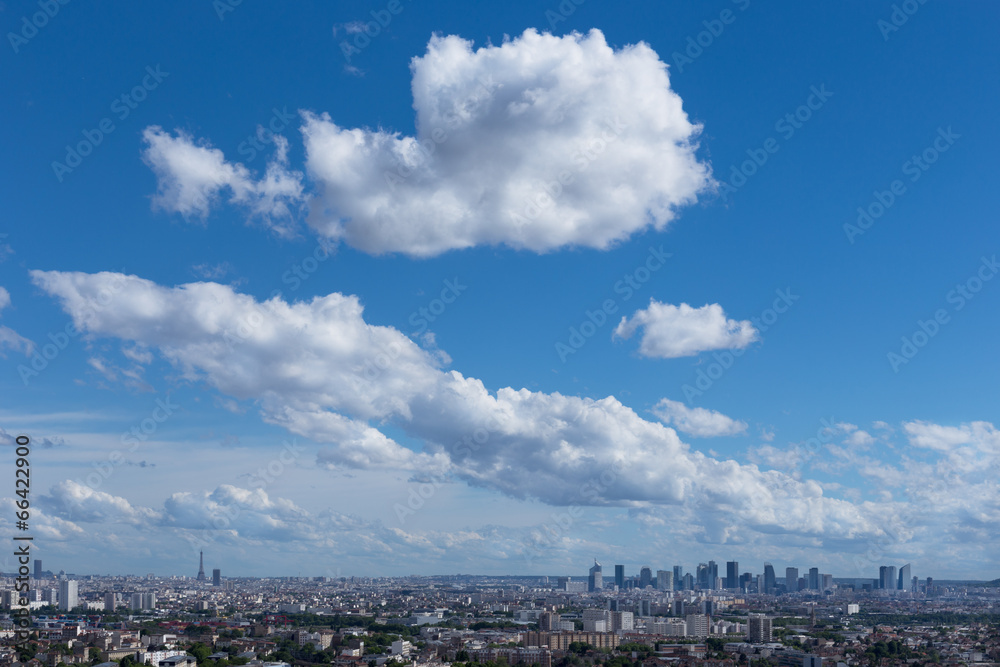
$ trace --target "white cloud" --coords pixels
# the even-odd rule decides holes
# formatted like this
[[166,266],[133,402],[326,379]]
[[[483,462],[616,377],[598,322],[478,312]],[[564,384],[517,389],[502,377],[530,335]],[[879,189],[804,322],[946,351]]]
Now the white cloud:
[[666,67],[645,43],[614,51],[599,30],[558,37],[529,30],[504,44],[473,49],[472,43],[455,36],[431,38],[426,54],[411,61],[416,136],[338,126],[328,115],[307,115],[304,130],[308,171],[319,186],[321,202],[313,203],[311,223],[322,233],[373,254],[398,252],[421,257],[478,245],[503,245],[540,252],[576,245],[603,249],[649,227],[661,230],[674,216],[675,208],[694,202],[698,193],[711,186],[710,169],[694,157],[699,126],[690,123],[669,83]]
[[906,434],[911,445],[941,452],[951,452],[961,445],[973,445],[977,450],[997,453],[1000,452],[1000,434],[990,423],[980,421],[962,425],[958,427],[946,426],[920,421],[912,421],[903,424],[903,429]]
[[252,217],[259,217],[271,228],[282,234],[291,234],[296,224],[292,209],[303,203],[302,174],[287,169],[287,140],[279,135],[274,137],[276,152],[274,158],[268,163],[264,176],[257,181],[243,164],[227,162],[221,150],[213,148],[203,142],[197,145],[189,135],[178,129],[174,137],[157,126],[150,126],[142,133],[146,145],[142,158],[157,176],[158,190],[153,200],[153,206],[179,213],[186,218],[196,217],[205,218],[223,190],[228,187],[231,193],[230,202],[250,207]]
[[[0,326],[0,357],[4,356],[2,352],[3,348],[8,347],[16,351],[21,352],[26,355],[30,354],[33,348],[33,343],[20,335],[11,328],[4,326]],[[11,300],[9,292],[4,288],[0,286],[0,312],[11,304]]]
[[227,531],[238,536],[251,539],[317,541],[321,535],[320,526],[310,520],[309,513],[289,500],[278,498],[273,499],[261,488],[251,490],[225,484],[212,491],[199,493],[185,492],[174,493],[164,503],[163,525],[185,529]]
[[[47,511],[36,503],[31,506],[31,534],[40,542],[43,538],[53,549],[58,547],[53,542],[68,542],[72,545],[86,537],[87,533],[73,522],[60,517],[55,513]],[[15,502],[16,498],[0,498],[0,529],[9,534],[17,534],[15,527],[15,520],[16,512],[20,511]],[[14,571],[5,560],[5,570]]]
[[[195,283],[167,288],[133,276],[32,271],[34,283],[59,299],[78,327],[93,337],[112,336],[159,352],[189,381],[202,381],[230,398],[256,401],[264,419],[328,446],[317,461],[325,466],[402,469],[418,476],[443,475],[520,499],[537,499],[549,504],[634,507],[675,506],[698,509],[696,519],[728,525],[731,520],[758,531],[844,537],[880,534],[883,517],[873,508],[824,496],[818,484],[798,481],[782,473],[705,456],[682,442],[673,429],[645,420],[613,397],[595,399],[504,388],[491,393],[479,380],[440,368],[438,359],[393,328],[367,324],[357,298],[336,293],[291,305],[275,298],[261,304],[223,284]],[[415,452],[386,437],[370,421],[400,429],[409,437],[423,442],[423,451]],[[116,284],[115,307],[94,311],[87,306],[110,284]],[[376,364],[381,355],[392,362]]]
[[875,440],[870,434],[863,430],[856,430],[849,435],[845,441],[848,444],[854,446],[864,446],[872,444]]
[[671,425],[683,432],[696,437],[730,436],[745,432],[748,426],[746,422],[735,420],[717,411],[697,407],[689,408],[684,403],[664,398],[657,403],[651,410],[664,424]]
[[[310,204],[310,224],[322,235],[372,254],[399,252],[420,258],[480,245],[503,245],[542,253],[571,245],[603,249],[648,229],[662,230],[674,217],[678,208],[695,202],[699,193],[714,187],[710,167],[695,156],[701,127],[690,122],[669,82],[667,67],[644,42],[614,50],[599,30],[559,37],[529,29],[515,39],[478,48],[457,36],[432,36],[425,54],[411,61],[415,134],[339,126],[329,115],[304,112],[303,136],[308,173],[317,185]],[[157,127],[147,128],[145,159],[160,179],[155,204],[186,216],[205,217],[222,188],[231,188],[234,203],[248,204],[264,218],[282,217],[302,194],[300,175],[286,170],[284,143],[266,178],[255,183],[244,166],[227,162],[221,151],[197,143],[181,132],[174,138]]]
[[777,470],[781,470],[791,473],[796,472],[804,462],[807,455],[801,447],[782,448],[767,443],[748,449],[748,459],[757,464],[762,464]]
[[65,480],[51,488],[48,495],[43,495],[43,502],[46,509],[58,516],[76,522],[127,523],[142,523],[159,520],[159,514],[146,508],[134,507],[123,498],[109,494],[71,480]]
[[[225,545],[232,568],[263,574],[282,570],[291,556],[300,566],[316,567],[318,559],[333,559],[339,570],[325,572],[329,576],[339,575],[340,563],[365,572],[373,565],[410,573],[414,559],[459,564],[477,561],[493,571],[509,571],[510,561],[522,550],[524,530],[486,525],[475,530],[463,529],[416,532],[387,527],[380,522],[329,510],[310,511],[260,488],[248,489],[223,483],[212,490],[176,492],[165,498],[160,508],[137,506],[118,496],[94,490],[67,479],[42,495],[32,514],[32,527],[60,557],[88,555],[100,562],[109,547],[142,556],[138,561],[150,563],[158,552],[196,563],[199,549],[218,554],[218,546]],[[14,501],[0,498],[4,514],[0,519],[0,528],[13,530]],[[190,545],[191,557],[177,546]]]
[[[40,437],[34,434],[31,438],[33,447],[42,447],[47,449],[66,445],[64,438],[57,437],[53,438],[49,437]],[[0,427],[0,445],[16,446],[16,436]]]
[[721,349],[742,349],[758,339],[758,333],[749,320],[738,321],[727,318],[720,304],[707,304],[699,308],[694,308],[685,303],[676,306],[651,299],[649,307],[635,312],[630,319],[624,316],[614,331],[615,336],[627,339],[641,329],[640,354],[647,357],[672,358],[696,355],[700,352]]

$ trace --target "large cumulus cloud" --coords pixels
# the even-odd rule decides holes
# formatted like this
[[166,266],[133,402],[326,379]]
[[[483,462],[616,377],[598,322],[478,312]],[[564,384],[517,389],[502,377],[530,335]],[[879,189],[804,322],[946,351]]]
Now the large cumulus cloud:
[[[481,381],[441,367],[438,356],[424,350],[396,329],[367,323],[357,298],[336,293],[291,305],[277,298],[261,303],[224,285],[200,282],[168,288],[134,276],[34,271],[33,282],[57,299],[88,336],[119,338],[128,346],[156,349],[190,380],[203,382],[228,396],[257,401],[264,419],[329,446],[320,455],[320,464],[346,467],[404,469],[416,475],[446,476],[517,498],[536,499],[555,505],[579,504],[627,507],[699,507],[705,521],[718,514],[762,531],[847,537],[880,533],[880,519],[874,509],[826,496],[818,484],[754,466],[713,458],[691,449],[672,428],[644,419],[614,397],[596,399],[505,387],[491,392]],[[399,444],[379,431],[379,424],[393,425],[424,444],[420,452]],[[95,310],[91,304],[114,285],[114,307]],[[594,483],[608,470],[615,471],[613,483]]]
[[145,131],[145,159],[159,177],[158,206],[189,216],[204,217],[222,189],[230,188],[233,203],[249,205],[255,214],[285,232],[291,207],[309,196],[309,224],[324,237],[344,242],[370,254],[399,253],[422,257],[480,245],[502,245],[541,253],[572,245],[603,249],[646,229],[663,229],[681,206],[694,202],[699,193],[714,186],[709,166],[695,155],[701,127],[688,119],[679,96],[671,89],[666,64],[644,43],[613,49],[598,29],[559,37],[529,29],[515,39],[478,48],[458,36],[432,36],[425,54],[411,61],[415,133],[342,126],[327,113],[304,111],[302,128],[307,172],[316,188],[305,194],[299,173],[288,170],[284,140],[279,137],[277,158],[259,181],[241,164],[228,162],[221,152],[181,132],[173,136],[154,126]]

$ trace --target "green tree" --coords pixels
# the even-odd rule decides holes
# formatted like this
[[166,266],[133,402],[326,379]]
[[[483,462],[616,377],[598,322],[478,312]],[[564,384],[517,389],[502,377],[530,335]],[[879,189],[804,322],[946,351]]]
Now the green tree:
[[197,642],[187,649],[187,654],[194,656],[199,664],[200,664],[206,661],[208,657],[212,652],[210,648],[204,644],[199,642]]

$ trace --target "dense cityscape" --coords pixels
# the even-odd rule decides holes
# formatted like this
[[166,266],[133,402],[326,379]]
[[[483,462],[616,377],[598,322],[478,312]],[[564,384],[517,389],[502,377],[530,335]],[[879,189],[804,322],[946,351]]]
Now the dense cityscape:
[[453,575],[380,578],[326,577],[227,578],[218,567],[207,573],[202,553],[197,576],[110,576],[51,573],[36,559],[30,575],[4,574],[1,664],[5,667],[126,667],[142,664],[158,667],[287,667],[319,664],[372,667],[388,664],[441,666],[616,667],[768,667],[943,666],[1000,664],[1000,581],[937,581],[912,575],[910,565],[880,565],[877,577],[850,579],[787,566],[782,577],[766,562],[761,573],[742,572],[736,561],[699,563],[692,574],[679,564],[668,570],[642,566],[636,574],[617,563],[607,577],[596,560],[586,575],[549,577]]

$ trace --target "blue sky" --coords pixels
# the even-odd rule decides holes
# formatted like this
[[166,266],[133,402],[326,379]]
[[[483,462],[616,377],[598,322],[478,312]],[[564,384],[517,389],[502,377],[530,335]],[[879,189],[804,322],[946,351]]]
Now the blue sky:
[[734,559],[756,573],[765,561],[849,576],[876,576],[878,565],[911,563],[920,577],[995,578],[1000,516],[996,398],[998,304],[995,168],[998,9],[989,2],[862,3],[766,8],[754,0],[701,3],[510,3],[494,6],[392,2],[275,6],[225,0],[159,8],[3,2],[4,223],[0,224],[0,437],[32,436],[32,526],[46,566],[70,571],[190,573],[199,547],[212,567],[235,574],[580,573],[591,559],[657,567]]

